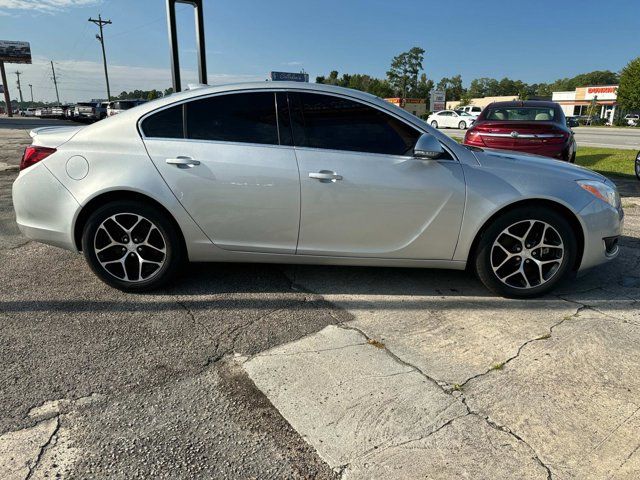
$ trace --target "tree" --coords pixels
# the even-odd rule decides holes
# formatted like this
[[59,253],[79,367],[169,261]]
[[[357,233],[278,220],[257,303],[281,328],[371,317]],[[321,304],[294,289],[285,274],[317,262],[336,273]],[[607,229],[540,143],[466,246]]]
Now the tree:
[[339,72],[334,70],[327,76],[316,76],[316,83],[335,85],[362,91],[384,98],[392,97],[395,93],[387,80],[374,78],[365,74],[344,74],[339,78]]
[[619,86],[617,94],[617,101],[623,111],[640,111],[640,56],[627,64],[621,72]]
[[446,90],[446,101],[459,100],[463,95],[466,91],[462,84],[462,80],[461,75],[457,75],[450,78],[445,77],[440,80],[437,85],[437,90]]
[[460,97],[460,102],[459,107],[469,105],[471,102],[472,97],[468,90]]
[[425,73],[421,73],[415,92],[414,96],[417,98],[428,99],[430,95],[430,93],[434,86],[434,82],[432,80],[428,79]]
[[404,98],[416,91],[418,86],[418,74],[423,68],[422,63],[424,59],[425,50],[419,47],[413,47],[408,52],[404,52],[393,58],[389,71],[387,71],[387,77],[390,84],[397,93]]

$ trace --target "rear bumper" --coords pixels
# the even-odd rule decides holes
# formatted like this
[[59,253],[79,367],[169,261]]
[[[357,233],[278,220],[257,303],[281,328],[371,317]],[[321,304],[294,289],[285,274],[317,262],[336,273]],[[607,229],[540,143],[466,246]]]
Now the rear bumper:
[[618,210],[599,200],[594,200],[582,210],[579,214],[583,221],[585,228],[585,242],[582,260],[578,271],[581,272],[590,268],[612,260],[617,257],[619,250],[617,243],[617,237],[621,236],[624,222],[624,214],[622,209]]
[[80,208],[79,204],[69,192],[52,174],[42,162],[21,172],[13,185],[12,194],[17,223],[22,233],[28,238],[43,243],[63,248],[68,250],[77,251],[74,240],[73,229],[73,221]]

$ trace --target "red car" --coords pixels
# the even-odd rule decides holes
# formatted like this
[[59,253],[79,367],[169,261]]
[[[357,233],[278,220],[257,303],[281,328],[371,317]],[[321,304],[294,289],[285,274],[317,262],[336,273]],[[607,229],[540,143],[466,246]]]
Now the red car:
[[484,109],[474,124],[466,133],[464,141],[465,145],[487,148],[502,149],[534,154],[560,159],[574,163],[576,153],[576,144],[573,133],[567,126],[565,116],[561,108],[557,103],[546,101],[512,101],[510,102],[496,102],[491,104]]

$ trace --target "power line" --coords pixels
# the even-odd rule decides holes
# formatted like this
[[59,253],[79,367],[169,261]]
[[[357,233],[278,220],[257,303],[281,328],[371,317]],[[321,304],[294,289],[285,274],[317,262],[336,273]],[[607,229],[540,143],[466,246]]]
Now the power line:
[[106,25],[112,24],[111,20],[102,20],[100,13],[97,19],[89,18],[89,22],[96,24],[99,28],[100,33],[95,36],[100,41],[102,49],[103,59],[107,91],[107,100],[111,100],[110,88],[109,83],[107,64],[105,48],[104,41],[103,26]]

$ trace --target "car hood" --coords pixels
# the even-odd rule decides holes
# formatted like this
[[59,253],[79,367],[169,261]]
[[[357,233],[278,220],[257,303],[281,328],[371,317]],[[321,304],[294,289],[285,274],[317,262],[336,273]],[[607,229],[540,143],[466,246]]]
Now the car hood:
[[562,177],[568,180],[595,180],[605,182],[612,184],[606,177],[593,171],[583,167],[563,161],[541,156],[512,151],[487,149],[477,150],[474,149],[474,153],[479,163],[484,166],[496,168],[505,168],[511,171],[516,171],[521,174],[528,174],[540,176],[549,175],[556,177],[554,178]]

